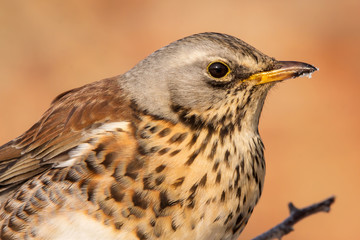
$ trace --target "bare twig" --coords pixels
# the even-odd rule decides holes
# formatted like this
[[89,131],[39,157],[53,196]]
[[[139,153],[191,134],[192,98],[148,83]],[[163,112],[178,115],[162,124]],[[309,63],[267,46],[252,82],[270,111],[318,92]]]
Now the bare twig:
[[292,231],[293,231],[293,226],[298,222],[304,218],[316,213],[321,212],[329,212],[331,204],[335,202],[335,197],[333,196],[327,199],[309,206],[301,209],[296,208],[291,202],[288,206],[291,215],[279,224],[266,232],[252,239],[253,240],[260,240],[281,239],[285,235]]

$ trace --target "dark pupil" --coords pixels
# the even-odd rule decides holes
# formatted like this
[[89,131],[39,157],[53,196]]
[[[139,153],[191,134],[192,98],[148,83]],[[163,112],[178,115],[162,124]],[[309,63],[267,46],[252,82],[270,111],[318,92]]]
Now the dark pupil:
[[229,71],[227,66],[220,62],[214,62],[216,63],[212,63],[209,67],[208,70],[211,75],[212,76],[216,78],[220,78],[225,76],[228,72]]

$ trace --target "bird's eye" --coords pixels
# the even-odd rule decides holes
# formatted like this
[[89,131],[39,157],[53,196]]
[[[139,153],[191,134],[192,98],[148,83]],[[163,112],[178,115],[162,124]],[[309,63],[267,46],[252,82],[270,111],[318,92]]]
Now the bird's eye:
[[208,72],[212,77],[217,78],[222,78],[227,75],[230,71],[229,67],[225,64],[221,62],[212,62],[214,63],[210,63],[207,69],[208,69]]

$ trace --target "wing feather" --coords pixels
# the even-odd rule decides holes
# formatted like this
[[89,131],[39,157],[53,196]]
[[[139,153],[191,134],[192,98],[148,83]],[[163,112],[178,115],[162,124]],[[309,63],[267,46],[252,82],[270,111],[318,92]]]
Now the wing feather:
[[93,130],[111,122],[132,121],[132,116],[129,102],[124,95],[118,83],[117,78],[111,78],[92,83],[66,92],[55,98],[50,107],[43,115],[41,119],[22,135],[16,139],[0,147],[0,193],[9,189],[55,166],[67,165],[63,163],[69,160],[71,150],[86,142]]

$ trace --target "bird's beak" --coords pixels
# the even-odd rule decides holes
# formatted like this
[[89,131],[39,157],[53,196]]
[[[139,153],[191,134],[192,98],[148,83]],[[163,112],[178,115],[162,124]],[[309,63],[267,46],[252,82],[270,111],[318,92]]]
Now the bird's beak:
[[301,62],[291,61],[277,61],[273,69],[274,70],[259,72],[252,75],[246,80],[244,81],[257,81],[256,85],[264,84],[266,83],[285,80],[291,78],[295,78],[301,76],[306,76],[311,77],[311,75],[314,71],[318,70],[317,68],[309,64]]

